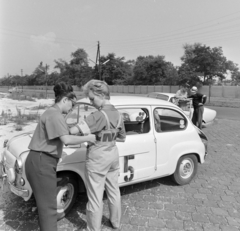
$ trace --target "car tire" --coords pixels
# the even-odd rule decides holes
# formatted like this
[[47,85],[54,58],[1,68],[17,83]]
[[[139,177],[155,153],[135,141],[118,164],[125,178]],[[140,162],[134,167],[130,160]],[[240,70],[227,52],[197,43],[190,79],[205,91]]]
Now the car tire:
[[195,176],[197,172],[198,168],[198,161],[196,156],[194,155],[184,155],[186,156],[182,156],[179,160],[175,171],[172,177],[175,183],[176,183],[179,185],[184,185],[190,183],[191,181]]
[[73,206],[76,200],[77,195],[78,191],[78,184],[77,179],[73,176],[75,175],[67,174],[60,174],[62,175],[58,175],[57,190],[57,198],[56,196],[57,202],[57,219],[59,220],[65,217],[69,212]]

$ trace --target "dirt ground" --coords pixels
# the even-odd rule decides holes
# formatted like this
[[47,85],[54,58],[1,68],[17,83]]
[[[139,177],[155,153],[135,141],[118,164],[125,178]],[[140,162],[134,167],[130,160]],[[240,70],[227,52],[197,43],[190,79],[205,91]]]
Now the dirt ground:
[[[34,130],[37,124],[37,121],[28,121],[22,126],[22,130],[17,132],[16,127],[16,123],[15,123],[10,119],[18,115],[18,111],[21,112],[21,116],[27,115],[31,113],[37,113],[40,115],[46,110],[44,109],[38,109],[40,108],[47,107],[53,104],[55,100],[51,99],[35,99],[35,101],[21,100],[15,100],[8,98],[7,99],[7,94],[4,94],[0,93],[0,147],[0,153],[2,153],[3,147],[3,143],[5,139],[9,139],[16,135],[30,131]],[[5,115],[7,113],[6,125],[3,124],[3,117],[2,115],[3,111]]]

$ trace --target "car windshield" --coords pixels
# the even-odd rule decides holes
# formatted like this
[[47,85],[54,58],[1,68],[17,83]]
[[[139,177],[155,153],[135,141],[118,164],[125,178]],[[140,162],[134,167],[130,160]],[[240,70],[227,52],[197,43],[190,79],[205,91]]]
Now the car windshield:
[[83,120],[89,115],[97,110],[95,107],[89,104],[77,104],[69,114],[68,114],[66,118],[66,122],[70,127],[73,126]]

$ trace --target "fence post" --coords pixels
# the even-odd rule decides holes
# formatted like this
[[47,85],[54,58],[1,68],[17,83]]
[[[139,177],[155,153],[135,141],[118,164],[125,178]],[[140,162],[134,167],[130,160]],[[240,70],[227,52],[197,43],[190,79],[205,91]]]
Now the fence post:
[[239,85],[235,86],[235,98],[238,98],[239,97],[238,90],[238,86]]
[[222,85],[222,97],[225,97],[225,92],[224,85]]
[[211,92],[211,83],[209,83],[209,102],[210,104]]

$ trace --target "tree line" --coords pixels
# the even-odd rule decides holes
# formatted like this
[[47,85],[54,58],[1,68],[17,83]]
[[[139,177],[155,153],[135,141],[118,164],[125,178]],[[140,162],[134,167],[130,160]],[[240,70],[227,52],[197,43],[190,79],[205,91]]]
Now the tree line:
[[166,61],[164,56],[140,56],[135,60],[127,60],[123,57],[117,57],[114,53],[110,53],[106,56],[100,56],[98,64],[92,67],[88,55],[84,49],[80,48],[71,54],[71,60],[68,62],[62,59],[55,60],[54,72],[48,73],[49,67],[41,62],[35,69],[32,74],[22,76],[18,75],[6,76],[0,79],[0,85],[7,86],[26,85],[24,86],[37,85],[54,85],[60,81],[64,81],[72,85],[76,85],[80,87],[92,78],[104,80],[110,85],[181,85],[187,82],[191,85],[207,85],[212,84],[218,79],[222,81],[230,74],[234,86],[240,84],[240,71],[237,64],[232,61],[227,59],[224,55],[221,47],[210,47],[200,43],[194,44],[185,44],[183,47],[184,53],[181,59],[182,63],[181,66],[174,66],[172,62]]

